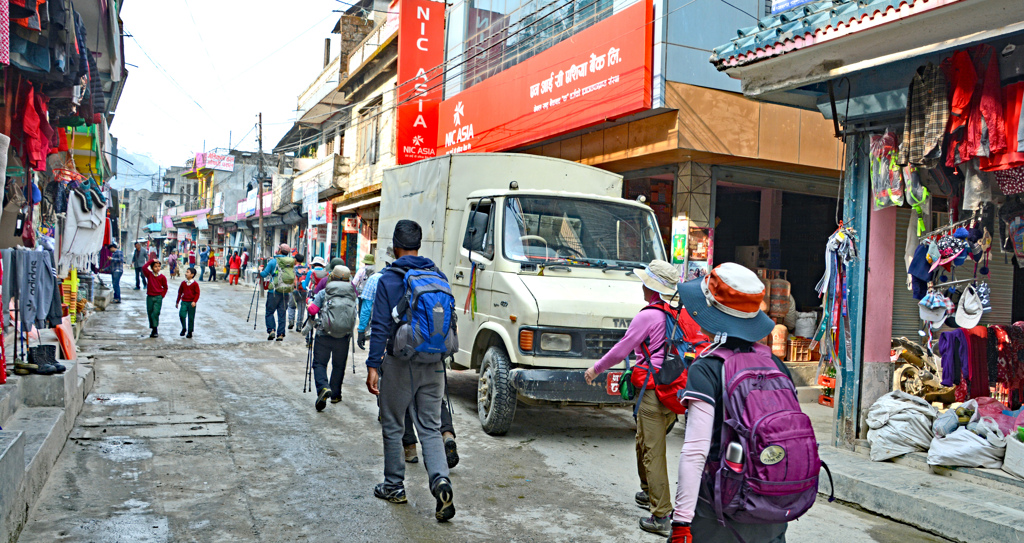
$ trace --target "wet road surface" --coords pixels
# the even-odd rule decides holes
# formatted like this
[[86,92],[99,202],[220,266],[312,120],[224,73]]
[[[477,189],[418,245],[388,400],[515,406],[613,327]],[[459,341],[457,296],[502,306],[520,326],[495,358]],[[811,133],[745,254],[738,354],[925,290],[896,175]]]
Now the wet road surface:
[[[406,480],[409,505],[393,505],[372,497],[372,486],[382,480],[383,454],[375,400],[365,389],[365,352],[357,350],[354,376],[350,359],[341,402],[316,413],[313,393],[302,394],[306,351],[302,337],[290,333],[284,342],[267,342],[261,304],[256,331],[246,319],[252,287],[203,283],[194,339],[181,338],[174,302],[175,279],[164,302],[159,339],[148,338],[143,291],[132,291],[126,275],[122,289],[124,302],[92,316],[78,350],[93,357],[97,383],[23,532],[20,542],[87,542],[328,541],[519,542],[586,541],[659,542],[664,539],[636,528],[642,512],[632,501],[638,486],[635,470],[633,423],[630,410],[519,406],[511,432],[502,438],[484,435],[475,414],[476,373],[449,372],[461,462],[452,472],[458,515],[449,523],[437,524],[422,464],[408,465]],[[789,542],[928,542],[945,540],[884,519],[821,500],[803,519],[790,525]],[[684,430],[676,428],[669,437],[671,480]]]

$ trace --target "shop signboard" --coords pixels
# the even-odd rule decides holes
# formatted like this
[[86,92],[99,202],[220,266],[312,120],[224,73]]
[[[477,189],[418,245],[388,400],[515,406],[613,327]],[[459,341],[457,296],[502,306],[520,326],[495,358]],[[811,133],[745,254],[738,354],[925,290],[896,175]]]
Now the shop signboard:
[[213,214],[224,214],[224,209],[223,192],[216,192],[214,200]]
[[327,202],[316,202],[312,208],[312,213],[308,214],[307,217],[308,224],[313,225],[322,225],[327,223],[327,211],[329,206]]
[[353,234],[358,233],[358,218],[355,216],[352,216],[343,218],[343,234]]
[[771,0],[771,11],[773,15],[807,4],[817,0]]
[[257,189],[253,189],[248,192],[246,203],[245,212],[246,217],[250,216],[255,215],[256,211],[256,204],[257,196],[256,198]]
[[598,23],[518,64],[478,83],[441,102],[439,114],[438,153],[503,151],[648,109],[651,103],[652,29],[652,4],[650,0],[641,0]]
[[671,255],[671,262],[674,264],[685,264],[687,257],[687,243],[688,221],[685,217],[680,217],[676,216],[672,222]]
[[229,155],[225,156],[212,153],[197,153],[194,161],[195,171],[203,168],[226,171],[234,171],[234,156]]
[[173,217],[168,215],[164,215],[166,216],[163,216],[163,225],[165,228],[172,229],[174,228],[173,221]]
[[238,216],[237,219],[244,219],[247,213],[247,200],[239,200],[236,205],[236,212]]
[[195,220],[195,224],[199,230],[205,230],[209,228],[206,214],[202,213],[197,216]]
[[316,236],[317,242],[324,243],[327,241],[327,234],[328,230],[326,224],[321,224],[316,227]]
[[394,11],[397,4],[399,22],[397,79],[399,83],[396,128],[397,164],[405,164],[436,156],[438,126],[438,109],[442,96],[441,66],[444,60],[444,31],[445,3],[428,0],[395,0],[390,11]]

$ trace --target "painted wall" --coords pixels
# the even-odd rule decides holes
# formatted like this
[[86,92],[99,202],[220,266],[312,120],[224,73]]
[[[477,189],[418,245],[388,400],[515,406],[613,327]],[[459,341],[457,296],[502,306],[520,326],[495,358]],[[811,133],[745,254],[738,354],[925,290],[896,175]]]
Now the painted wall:
[[[712,49],[735,38],[737,29],[757,25],[757,19],[764,16],[764,0],[729,0],[734,7],[720,1],[668,0],[667,5],[664,72],[666,81],[684,83],[705,87],[736,92],[740,92],[740,82],[718,71],[709,61]],[[656,13],[655,18],[663,14]]]

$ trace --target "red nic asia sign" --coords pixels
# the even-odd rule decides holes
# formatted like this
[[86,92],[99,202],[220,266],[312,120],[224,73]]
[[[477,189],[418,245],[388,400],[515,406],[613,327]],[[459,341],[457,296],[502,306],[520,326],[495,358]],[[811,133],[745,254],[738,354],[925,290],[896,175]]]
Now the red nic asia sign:
[[396,143],[398,164],[405,164],[435,156],[438,125],[438,107],[442,96],[443,80],[440,69],[444,59],[444,35],[445,3],[428,0],[396,0],[391,5],[390,11],[398,10],[398,58],[397,77],[399,84],[397,99],[397,126]]
[[652,32],[652,5],[650,0],[640,1],[562,42],[443,101],[439,113],[438,153],[489,152],[506,150],[583,128],[609,119],[631,114],[650,108],[651,98]]

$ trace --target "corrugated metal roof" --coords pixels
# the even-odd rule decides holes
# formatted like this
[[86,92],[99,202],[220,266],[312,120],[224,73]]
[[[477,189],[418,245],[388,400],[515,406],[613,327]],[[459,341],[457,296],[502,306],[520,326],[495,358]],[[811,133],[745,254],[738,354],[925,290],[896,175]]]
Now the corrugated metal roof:
[[728,43],[715,48],[710,60],[720,71],[767,59],[884,24],[965,0],[822,0],[801,6],[792,10],[760,19],[758,25],[738,30],[738,36]]

